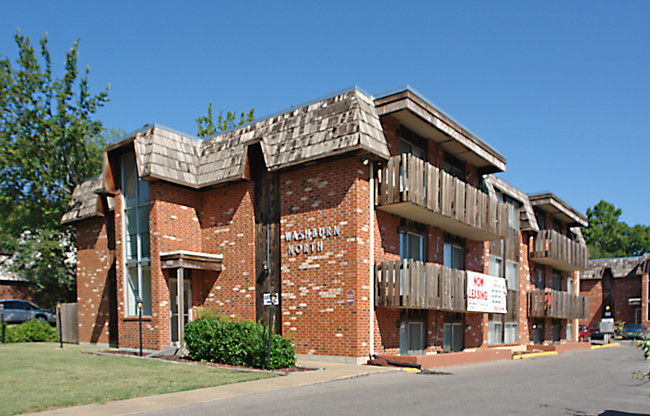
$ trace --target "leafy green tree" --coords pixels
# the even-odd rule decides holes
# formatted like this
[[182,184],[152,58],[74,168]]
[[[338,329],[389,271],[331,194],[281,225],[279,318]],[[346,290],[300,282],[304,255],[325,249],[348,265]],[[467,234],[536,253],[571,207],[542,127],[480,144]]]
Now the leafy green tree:
[[238,122],[236,113],[229,111],[227,112],[225,118],[223,115],[223,111],[220,112],[215,125],[212,113],[212,102],[209,103],[207,114],[196,119],[197,126],[198,130],[197,135],[199,137],[209,137],[220,131],[224,131],[241,125],[254,120],[254,107],[247,113],[242,112],[241,111]]
[[642,225],[637,225],[630,227],[620,219],[622,211],[609,202],[602,200],[593,207],[587,210],[587,215],[589,226],[582,229],[583,234],[590,251],[590,258],[604,258],[634,256],[641,255],[650,252],[650,227]]
[[94,113],[108,101],[108,88],[94,95],[89,92],[88,82],[89,68],[81,77],[78,70],[78,41],[74,42],[69,52],[65,54],[65,67],[63,77],[54,77],[46,33],[40,40],[38,54],[29,39],[17,31],[15,38],[19,53],[14,66],[7,57],[0,56],[0,170],[0,250],[15,253],[13,267],[36,283],[37,297],[50,293],[63,299],[74,299],[74,256],[71,232],[60,225],[60,219],[66,208],[74,187],[82,181],[99,173],[102,165],[102,123],[94,118]]

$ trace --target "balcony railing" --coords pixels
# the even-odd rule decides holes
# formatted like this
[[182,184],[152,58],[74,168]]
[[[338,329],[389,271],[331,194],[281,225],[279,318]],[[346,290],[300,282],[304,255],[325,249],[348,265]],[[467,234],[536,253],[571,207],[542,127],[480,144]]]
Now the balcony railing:
[[529,312],[529,317],[567,319],[586,319],[588,316],[588,301],[586,297],[582,296],[573,295],[553,289],[540,289],[530,292],[528,296]]
[[534,239],[533,251],[531,253],[531,259],[538,263],[550,265],[559,270],[568,271],[584,270],[587,265],[589,257],[587,246],[574,241],[554,230],[547,229],[539,231]]
[[430,164],[410,154],[404,154],[390,158],[382,169],[378,173],[376,203],[379,209],[416,221],[436,226],[451,233],[476,241],[498,240],[506,237],[508,228],[508,214],[506,204]]
[[376,282],[375,297],[376,306],[381,306],[397,308],[412,308],[459,312],[466,312],[466,271],[453,269],[436,264],[410,260],[380,262],[375,265]]

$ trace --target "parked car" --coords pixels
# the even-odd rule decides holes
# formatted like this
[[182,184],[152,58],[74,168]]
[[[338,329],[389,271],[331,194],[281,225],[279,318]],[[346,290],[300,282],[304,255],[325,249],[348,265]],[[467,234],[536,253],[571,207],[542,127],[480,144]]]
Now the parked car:
[[644,327],[640,324],[626,324],[621,334],[624,339],[644,339],[647,335]]
[[48,322],[51,324],[56,324],[56,315],[42,309],[32,302],[24,300],[0,300],[0,305],[2,305],[3,322],[19,324],[34,319],[40,319]]
[[585,326],[587,325],[579,325],[579,332],[578,341],[583,342],[588,342],[590,339],[590,335],[591,331]]
[[604,340],[604,335],[605,334],[600,331],[600,324],[596,323],[598,324],[591,325],[593,326],[589,329],[589,340]]

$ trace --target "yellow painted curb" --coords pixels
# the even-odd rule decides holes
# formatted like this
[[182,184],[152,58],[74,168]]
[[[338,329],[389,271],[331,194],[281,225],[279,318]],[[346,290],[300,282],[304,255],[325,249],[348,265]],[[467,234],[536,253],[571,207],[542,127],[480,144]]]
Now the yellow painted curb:
[[513,359],[518,359],[531,358],[543,356],[558,355],[557,351],[547,351],[549,352],[532,353],[528,354],[516,355],[511,358]]
[[401,370],[406,372],[413,373],[420,373],[421,371],[420,369],[414,368],[401,368]]
[[620,343],[616,342],[616,343],[605,344],[599,345],[593,345],[592,344],[591,349],[605,348],[610,347],[620,346]]

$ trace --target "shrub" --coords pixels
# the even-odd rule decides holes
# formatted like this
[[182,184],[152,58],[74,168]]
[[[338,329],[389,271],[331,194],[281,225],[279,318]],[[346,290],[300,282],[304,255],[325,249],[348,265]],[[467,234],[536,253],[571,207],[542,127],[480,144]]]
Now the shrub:
[[[229,321],[227,317],[209,314],[187,324],[185,331],[185,341],[191,360],[204,361],[232,365],[265,368],[268,344],[268,327],[251,321]],[[289,340],[279,335],[273,335],[271,343],[271,360],[270,365],[271,369],[286,368],[295,365],[295,353]]]
[[37,319],[35,319],[23,323],[14,327],[6,327],[5,342],[9,343],[30,342],[57,341],[60,339],[55,328],[45,321]]

